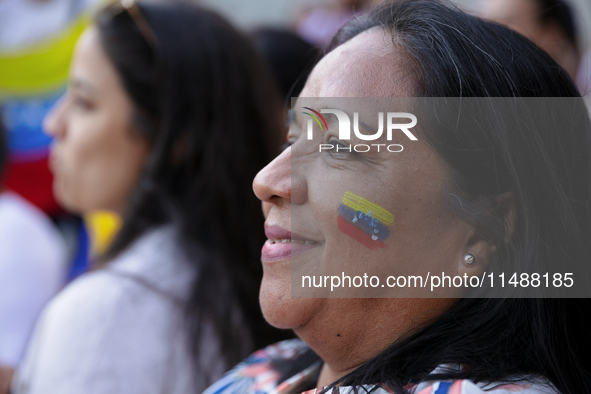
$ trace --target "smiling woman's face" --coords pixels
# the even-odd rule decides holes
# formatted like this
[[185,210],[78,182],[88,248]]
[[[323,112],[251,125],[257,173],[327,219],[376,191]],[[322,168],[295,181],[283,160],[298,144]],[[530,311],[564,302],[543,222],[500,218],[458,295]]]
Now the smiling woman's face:
[[148,143],[132,128],[132,102],[119,79],[116,69],[102,48],[97,28],[91,27],[81,37],[77,44],[70,70],[70,79],[67,93],[62,98],[46,118],[44,126],[47,133],[55,137],[51,153],[51,166],[54,177],[54,193],[57,199],[64,207],[75,212],[86,212],[92,210],[110,210],[121,213],[138,179],[149,150]]
[[[325,345],[363,347],[370,354],[388,345],[399,335],[425,320],[443,313],[454,301],[447,299],[355,299],[291,298],[291,264],[297,261],[313,262],[316,267],[332,267],[336,264],[346,275],[362,273],[358,267],[393,274],[408,272],[444,271],[451,274],[474,274],[478,267],[466,267],[463,263],[465,254],[478,252],[471,250],[472,229],[449,210],[444,189],[447,169],[432,148],[419,137],[417,141],[409,141],[403,134],[399,140],[404,146],[404,151],[399,153],[372,153],[334,154],[309,148],[310,142],[305,137],[305,119],[296,117],[290,138],[292,144],[258,174],[254,182],[255,193],[263,201],[268,240],[263,248],[262,257],[264,273],[260,297],[261,305],[266,318],[273,325],[284,328],[292,328],[327,361],[322,349]],[[316,98],[317,106],[322,106],[324,98],[413,96],[413,80],[407,71],[405,58],[393,49],[391,37],[381,30],[371,30],[360,34],[331,52],[315,67],[300,97]],[[339,207],[345,192],[360,196],[392,213],[396,220],[389,226],[390,236],[383,241],[385,248],[374,250],[357,241],[339,226]],[[290,243],[273,241],[290,237],[290,228],[301,240]],[[339,136],[328,133],[322,136],[323,143]],[[298,108],[304,99],[299,99],[295,112],[301,113]],[[368,340],[379,341],[369,346]],[[358,355],[362,361],[368,354]]]

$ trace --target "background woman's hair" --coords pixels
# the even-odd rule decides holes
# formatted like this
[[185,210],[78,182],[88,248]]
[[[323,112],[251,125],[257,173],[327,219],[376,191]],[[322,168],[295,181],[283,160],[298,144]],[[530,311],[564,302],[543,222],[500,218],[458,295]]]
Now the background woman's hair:
[[290,103],[290,98],[299,96],[307,78],[313,68],[321,53],[319,48],[313,46],[292,32],[286,29],[276,28],[261,28],[254,30],[251,34],[255,46],[272,71],[279,87],[282,98],[286,103]]
[[[450,5],[433,0],[413,0],[382,5],[369,14],[357,18],[342,28],[333,41],[332,49],[371,27],[381,28],[391,33],[393,50],[400,50],[414,75],[416,90],[408,94],[419,97],[570,97],[567,105],[541,106],[543,118],[532,120],[533,127],[527,126],[515,133],[515,128],[501,126],[519,118],[519,109],[505,111],[497,122],[480,128],[455,127],[421,128],[424,138],[448,164],[450,174],[448,195],[451,208],[497,248],[493,263],[510,267],[517,272],[528,272],[556,267],[570,269],[589,261],[591,240],[590,125],[587,111],[574,84],[565,71],[544,52],[524,37],[506,28],[469,15]],[[588,300],[513,298],[463,298],[449,311],[405,338],[399,339],[386,350],[334,384],[353,385],[384,383],[401,393],[409,382],[442,379],[469,379],[476,382],[499,382],[540,377],[548,381],[564,394],[588,392],[591,382],[589,367],[591,359],[589,327],[591,307]],[[496,201],[496,195],[512,191],[517,205],[517,227],[507,243],[509,225]],[[465,364],[465,369],[429,375],[439,364]],[[461,119],[470,118],[470,111],[465,111]],[[487,100],[495,110],[496,100]],[[559,120],[568,122],[555,128]]]
[[557,25],[563,32],[574,49],[578,52],[579,48],[576,27],[572,9],[564,0],[534,0],[535,5],[539,11],[538,15],[537,15],[541,25],[545,27],[553,23]]
[[[172,2],[157,4],[139,4],[141,13],[155,36],[154,40],[138,27],[128,12],[118,12],[114,6],[106,9],[96,18],[101,42],[135,105],[135,128],[151,143],[151,152],[123,219],[123,225],[102,263],[111,260],[149,229],[171,222],[178,230],[179,244],[197,273],[186,308],[186,318],[194,356],[199,357],[200,338],[206,328],[212,330],[221,342],[223,360],[228,367],[240,361],[254,349],[283,338],[264,321],[258,302],[258,291],[261,278],[260,249],[265,240],[261,207],[251,188],[253,178],[277,153],[282,130],[280,101],[266,69],[249,41],[215,13],[184,3]],[[194,371],[205,388],[213,379],[205,364]]]

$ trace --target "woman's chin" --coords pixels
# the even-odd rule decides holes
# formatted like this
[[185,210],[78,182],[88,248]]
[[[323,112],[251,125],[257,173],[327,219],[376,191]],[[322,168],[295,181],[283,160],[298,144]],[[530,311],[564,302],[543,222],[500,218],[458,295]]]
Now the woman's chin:
[[60,206],[67,211],[71,213],[78,214],[83,214],[85,211],[79,202],[76,201],[76,199],[72,198],[70,194],[65,192],[58,184],[57,186],[55,180],[54,182],[53,191],[54,197]]
[[93,211],[102,210],[109,210],[103,207],[103,204],[99,204],[94,199],[86,198],[86,195],[82,196],[78,193],[73,193],[60,185],[54,180],[53,190],[54,198],[63,209],[72,214],[83,215]]
[[263,315],[267,322],[276,328],[285,329],[296,329],[303,326],[315,315],[319,305],[324,300],[311,298],[292,298],[291,296],[289,284],[285,285],[275,285],[267,280],[263,279],[260,292],[260,304]]

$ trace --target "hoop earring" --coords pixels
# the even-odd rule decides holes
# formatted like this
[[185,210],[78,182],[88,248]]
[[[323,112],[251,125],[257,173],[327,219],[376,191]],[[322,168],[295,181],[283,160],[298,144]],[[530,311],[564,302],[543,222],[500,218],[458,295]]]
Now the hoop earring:
[[475,262],[475,257],[471,254],[467,254],[466,256],[465,254],[464,261],[465,265],[470,266],[472,266]]

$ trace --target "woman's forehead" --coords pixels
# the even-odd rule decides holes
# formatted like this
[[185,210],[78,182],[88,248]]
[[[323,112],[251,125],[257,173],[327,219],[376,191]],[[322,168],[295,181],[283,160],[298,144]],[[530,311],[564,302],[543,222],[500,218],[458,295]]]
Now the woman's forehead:
[[118,91],[122,89],[117,76],[117,71],[101,45],[99,31],[95,26],[91,26],[84,31],[77,43],[75,51],[70,68],[70,79],[73,81],[83,81],[88,85],[92,85],[97,92],[112,93],[115,88]]
[[374,28],[361,33],[333,50],[324,57],[313,70],[300,96],[305,97],[398,97],[413,96],[413,79],[404,54],[396,48],[392,40],[392,35],[384,29]]

